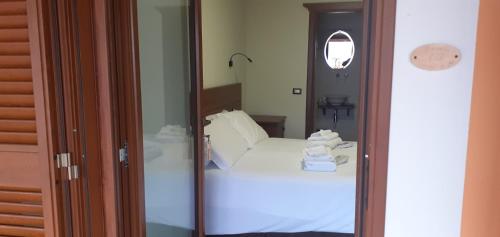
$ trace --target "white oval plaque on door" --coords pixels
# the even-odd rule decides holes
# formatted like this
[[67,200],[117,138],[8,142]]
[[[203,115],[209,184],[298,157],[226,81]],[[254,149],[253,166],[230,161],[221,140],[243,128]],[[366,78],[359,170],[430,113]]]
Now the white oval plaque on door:
[[428,44],[419,47],[412,52],[410,58],[411,62],[417,67],[421,69],[433,71],[444,70],[452,67],[459,63],[461,59],[461,55],[460,50],[453,46],[445,44]]

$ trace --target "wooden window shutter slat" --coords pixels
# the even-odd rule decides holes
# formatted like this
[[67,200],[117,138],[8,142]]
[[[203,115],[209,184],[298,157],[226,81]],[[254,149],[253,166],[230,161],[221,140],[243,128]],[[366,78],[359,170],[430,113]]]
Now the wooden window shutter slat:
[[32,216],[42,216],[42,207],[43,206],[34,204],[14,203],[10,203],[0,202],[0,213],[9,214],[14,214]]
[[26,42],[2,42],[4,43],[0,43],[0,56],[11,55],[29,55],[30,53],[29,44]]
[[27,13],[26,5],[25,1],[17,1],[7,2],[1,1],[0,4],[0,15],[4,15],[2,16],[9,15],[26,15]]
[[25,216],[6,214],[0,214],[0,225],[24,226],[30,227],[43,228],[43,217],[33,216]]
[[32,133],[36,133],[36,125],[35,121],[31,120],[0,120],[0,132],[21,132]]
[[0,68],[30,68],[31,66],[31,60],[30,56],[17,56],[19,55],[2,56],[0,54]]
[[33,95],[15,94],[10,94],[4,95],[0,94],[0,106],[3,107],[34,107],[34,100]]
[[0,15],[0,28],[8,29],[9,28],[27,28],[27,16],[25,15]]
[[14,191],[0,190],[0,202],[15,202],[28,203],[41,205],[42,203],[42,197],[40,192],[32,192],[18,191]]
[[27,29],[4,29],[0,28],[0,42],[28,42],[29,38]]
[[31,81],[32,79],[32,73],[31,69],[10,69],[0,68],[0,81],[14,82],[19,81]]
[[0,120],[4,119],[7,120],[35,120],[35,112],[34,108],[16,108],[0,107]]
[[37,134],[35,133],[30,133],[10,132],[0,132],[0,144],[15,144],[32,145],[36,145],[37,143]]
[[19,226],[14,226],[0,225],[0,235],[3,236],[13,236],[34,237],[40,237],[44,236],[44,230],[40,228],[27,227]]
[[29,95],[33,95],[33,86],[31,82],[4,82],[0,81],[0,94],[10,94]]

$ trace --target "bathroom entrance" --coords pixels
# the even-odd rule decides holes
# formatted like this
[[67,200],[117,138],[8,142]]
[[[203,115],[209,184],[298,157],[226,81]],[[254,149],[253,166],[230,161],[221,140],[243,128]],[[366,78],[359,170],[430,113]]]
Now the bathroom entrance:
[[314,38],[310,40],[314,43],[313,58],[308,58],[311,64],[308,91],[309,100],[307,106],[308,119],[307,123],[306,136],[313,132],[329,129],[341,133],[346,140],[358,140],[358,124],[362,107],[360,94],[362,78],[361,71],[361,62],[363,38],[363,12],[354,10],[350,11],[330,11],[318,13],[313,30]]

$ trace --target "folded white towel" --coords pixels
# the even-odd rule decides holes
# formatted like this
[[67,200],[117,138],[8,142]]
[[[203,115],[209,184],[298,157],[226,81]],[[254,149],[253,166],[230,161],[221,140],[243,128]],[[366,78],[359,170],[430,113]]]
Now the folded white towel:
[[306,147],[309,148],[320,146],[326,146],[332,149],[333,149],[339,144],[343,141],[342,140],[340,137],[338,137],[331,140],[325,141],[307,141]]
[[178,125],[167,125],[163,127],[162,127],[160,131],[157,133],[156,138],[161,139],[169,139],[178,140],[179,136],[181,138],[183,138],[187,136],[186,129]]
[[318,137],[325,136],[329,134],[334,133],[330,130],[321,130],[312,134],[311,135],[310,137]]
[[337,165],[341,165],[347,163],[349,159],[349,156],[345,155],[338,155],[335,157],[335,161]]
[[314,147],[309,147],[304,149],[304,152],[306,156],[322,156],[329,155],[330,153],[330,148],[329,148],[325,146],[316,146]]
[[327,172],[335,172],[336,170],[336,164],[335,162],[321,161],[303,161],[303,170],[308,171]]
[[329,133],[322,136],[312,136],[307,139],[309,141],[326,141],[334,139],[340,136],[339,135],[339,134],[335,132],[331,132],[333,133]]
[[315,156],[308,156],[306,155],[303,160],[306,162],[312,161],[313,162],[318,161],[331,162],[335,162],[335,160],[331,155]]
[[336,147],[341,149],[353,147],[354,145],[354,143],[353,142],[345,141],[343,142],[342,142]]

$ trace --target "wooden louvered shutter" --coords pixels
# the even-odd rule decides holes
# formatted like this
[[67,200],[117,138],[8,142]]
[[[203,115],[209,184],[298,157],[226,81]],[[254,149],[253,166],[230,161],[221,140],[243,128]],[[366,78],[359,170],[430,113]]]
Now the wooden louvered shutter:
[[47,48],[42,25],[43,20],[41,6],[45,0],[0,0],[0,236],[57,236],[56,215],[55,185],[53,172],[53,163],[50,145],[52,144],[50,131],[55,129],[50,127],[50,110],[48,96],[48,85],[49,77],[44,67],[49,64],[44,52]]

